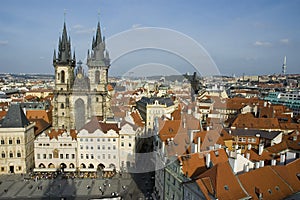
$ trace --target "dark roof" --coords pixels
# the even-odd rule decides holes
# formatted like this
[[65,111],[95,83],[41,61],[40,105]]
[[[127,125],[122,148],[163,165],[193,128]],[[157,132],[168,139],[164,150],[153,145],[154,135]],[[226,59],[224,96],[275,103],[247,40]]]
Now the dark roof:
[[269,131],[254,129],[241,129],[237,128],[239,129],[225,129],[228,133],[234,136],[241,136],[254,137],[259,135],[259,137],[269,139],[273,139],[279,135],[282,131]]
[[19,104],[11,104],[11,105],[5,117],[2,122],[2,127],[9,128],[25,127],[26,126],[31,123],[29,121],[28,119],[27,119],[24,113]]
[[152,97],[150,98],[146,97],[142,97],[142,98],[139,102],[143,103],[145,105],[150,104],[154,104],[156,100],[157,102],[158,100],[158,103],[162,105],[163,104],[164,104],[168,107],[174,105],[174,103],[172,99],[168,97],[169,98],[159,97]]

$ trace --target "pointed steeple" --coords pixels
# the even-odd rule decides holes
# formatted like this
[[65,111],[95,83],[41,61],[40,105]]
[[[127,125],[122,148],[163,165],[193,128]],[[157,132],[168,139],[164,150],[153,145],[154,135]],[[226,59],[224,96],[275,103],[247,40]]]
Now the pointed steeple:
[[74,56],[72,60],[71,45],[71,40],[70,36],[68,36],[67,32],[66,23],[64,22],[63,26],[63,30],[62,34],[59,38],[58,53],[58,58],[56,59],[58,63],[65,64],[72,63],[72,65],[76,63],[75,61],[75,57]]
[[54,49],[53,59],[53,63],[56,62],[56,50]]
[[100,26],[100,22],[98,22],[96,36],[96,43],[97,45],[101,43],[102,41],[101,31]]

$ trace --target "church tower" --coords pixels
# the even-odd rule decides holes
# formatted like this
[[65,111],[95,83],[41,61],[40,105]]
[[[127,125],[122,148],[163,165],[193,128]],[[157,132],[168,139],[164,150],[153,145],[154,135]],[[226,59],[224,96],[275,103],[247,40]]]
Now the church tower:
[[110,97],[107,90],[108,80],[108,71],[110,64],[109,54],[105,47],[105,38],[101,34],[100,22],[98,22],[96,34],[96,37],[93,37],[92,44],[92,50],[88,52],[87,60],[88,70],[88,74],[90,82],[90,99],[92,107],[91,108],[91,116],[102,116],[104,121],[108,118],[112,117],[112,113],[110,107]]
[[71,44],[70,37],[68,37],[66,27],[66,23],[64,22],[62,35],[59,39],[58,50],[58,55],[54,49],[53,61],[53,65],[55,69],[55,86],[54,90],[53,113],[53,127],[57,129],[66,129],[71,127],[70,110],[70,97],[72,93],[72,89],[74,81],[74,70],[76,62],[75,55],[75,51],[72,58],[71,48]]

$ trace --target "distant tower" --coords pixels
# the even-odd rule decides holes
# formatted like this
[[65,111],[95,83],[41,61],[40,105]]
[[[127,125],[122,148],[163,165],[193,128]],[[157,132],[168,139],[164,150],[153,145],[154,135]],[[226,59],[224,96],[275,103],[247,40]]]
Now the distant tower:
[[286,63],[286,57],[285,55],[284,60],[282,67],[282,74],[285,75],[286,73],[286,66],[287,68]]

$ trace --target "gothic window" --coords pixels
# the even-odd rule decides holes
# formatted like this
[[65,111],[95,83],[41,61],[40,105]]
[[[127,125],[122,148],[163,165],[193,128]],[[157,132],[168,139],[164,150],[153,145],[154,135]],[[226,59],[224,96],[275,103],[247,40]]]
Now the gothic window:
[[4,139],[1,139],[1,144],[5,144],[5,143]]
[[60,77],[60,73],[59,72],[57,78],[59,81]]
[[98,96],[97,98],[96,96],[96,102],[100,101],[99,100]]
[[19,157],[21,157],[21,152],[19,150],[17,153],[17,157],[21,158]]
[[65,104],[61,103],[61,109],[64,109],[64,105]]
[[17,138],[16,143],[19,144],[20,144],[20,140],[21,139]]
[[100,72],[101,71],[97,70],[95,72],[95,84],[101,83],[100,82]]
[[61,72],[61,83],[65,83],[65,73],[63,69]]
[[12,150],[9,154],[9,157],[12,158],[13,157],[13,153]]
[[5,158],[5,153],[6,152],[2,151],[2,158]]
[[69,107],[69,98],[66,98],[66,107]]

